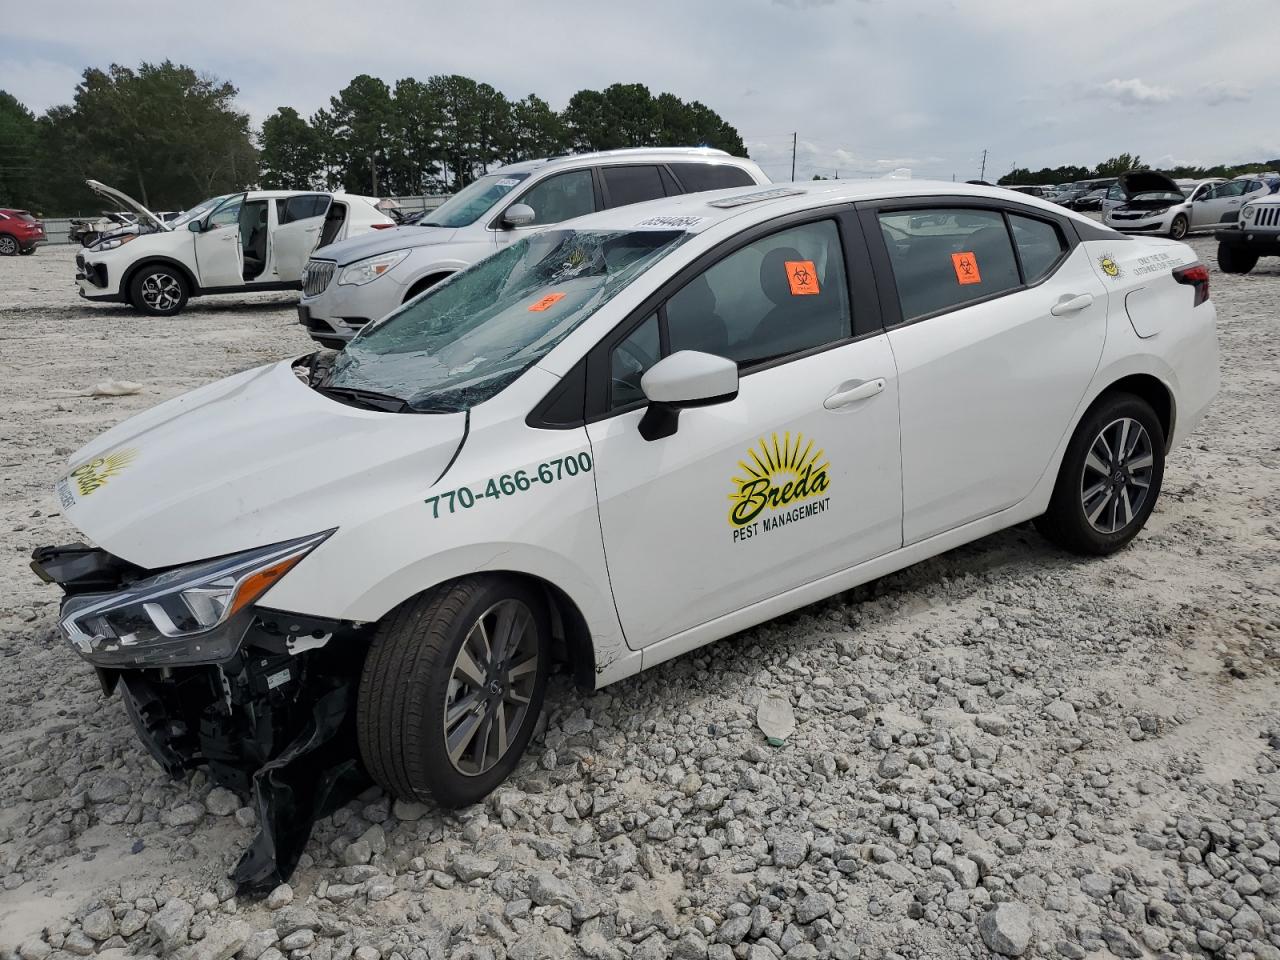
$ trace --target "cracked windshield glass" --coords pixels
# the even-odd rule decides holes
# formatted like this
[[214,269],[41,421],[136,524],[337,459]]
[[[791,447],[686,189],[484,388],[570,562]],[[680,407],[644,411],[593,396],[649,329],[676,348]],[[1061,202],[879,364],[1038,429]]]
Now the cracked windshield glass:
[[354,339],[339,356],[323,389],[375,395],[404,402],[402,409],[419,412],[457,412],[485,401],[507,386],[635,278],[689,236],[679,231],[588,232],[557,229],[528,237],[446,281]]

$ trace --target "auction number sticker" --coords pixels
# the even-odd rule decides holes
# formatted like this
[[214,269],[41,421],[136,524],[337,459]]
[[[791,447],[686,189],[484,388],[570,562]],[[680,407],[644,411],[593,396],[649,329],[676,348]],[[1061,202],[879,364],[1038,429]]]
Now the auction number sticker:
[[527,470],[523,469],[491,478],[485,485],[474,488],[466,486],[446,491],[441,494],[426,498],[424,502],[432,507],[433,519],[437,519],[444,513],[448,514],[471,509],[483,501],[518,495],[528,491],[536,485],[550,485],[592,470],[592,458],[584,451],[577,454],[549,460]]

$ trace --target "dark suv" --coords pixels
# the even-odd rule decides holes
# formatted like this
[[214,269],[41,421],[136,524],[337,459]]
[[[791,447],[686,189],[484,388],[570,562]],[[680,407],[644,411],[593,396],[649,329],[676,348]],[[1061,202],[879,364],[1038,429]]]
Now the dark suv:
[[33,253],[36,247],[47,242],[43,223],[28,212],[23,210],[0,208],[0,256],[27,255]]

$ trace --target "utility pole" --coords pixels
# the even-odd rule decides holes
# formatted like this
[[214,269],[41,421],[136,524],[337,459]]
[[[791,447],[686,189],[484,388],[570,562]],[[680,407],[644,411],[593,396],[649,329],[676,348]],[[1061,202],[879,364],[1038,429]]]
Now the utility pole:
[[796,172],[796,152],[798,132],[793,132],[793,147],[792,156],[791,179],[793,181],[795,180]]
[[981,168],[979,179],[981,180],[985,180],[985,169],[988,151],[985,149],[983,150]]

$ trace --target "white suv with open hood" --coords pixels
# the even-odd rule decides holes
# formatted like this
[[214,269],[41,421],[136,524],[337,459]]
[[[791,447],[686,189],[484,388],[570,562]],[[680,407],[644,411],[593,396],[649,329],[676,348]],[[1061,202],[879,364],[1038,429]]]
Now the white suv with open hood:
[[339,349],[362,327],[385,316],[451,274],[529,234],[585,214],[654,199],[710,190],[766,184],[769,179],[754,162],[710,148],[638,148],[526,161],[497,169],[468,185],[442,205],[403,227],[328,247],[311,260],[304,275],[299,320],[318,343]]
[[306,260],[315,248],[382,227],[393,226],[394,222],[376,207],[377,199],[340,193],[288,191],[243,191],[208,199],[167,222],[125,193],[90,179],[89,188],[137,215],[138,227],[105,235],[75,257],[80,294],[88,300],[130,303],[141,312],[158,315],[178,314],[192,295],[297,289]]

